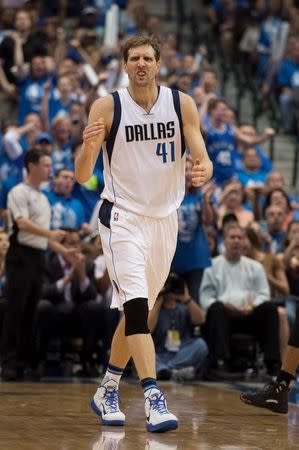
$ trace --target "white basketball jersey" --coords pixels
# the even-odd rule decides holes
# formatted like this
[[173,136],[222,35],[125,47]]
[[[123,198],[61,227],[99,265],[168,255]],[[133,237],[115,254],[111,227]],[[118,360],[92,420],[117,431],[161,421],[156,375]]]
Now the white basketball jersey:
[[185,148],[182,130],[182,123],[179,94],[177,90],[160,86],[157,100],[149,113],[136,103],[127,89],[122,89],[112,94],[114,99],[114,117],[109,135],[103,146],[105,187],[101,196],[121,208],[140,215],[160,218],[168,215],[178,208],[183,198],[185,190]]

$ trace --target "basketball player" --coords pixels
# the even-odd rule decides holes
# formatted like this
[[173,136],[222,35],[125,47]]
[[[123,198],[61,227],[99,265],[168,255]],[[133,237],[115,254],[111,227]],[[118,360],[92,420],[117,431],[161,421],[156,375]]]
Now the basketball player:
[[103,425],[124,425],[125,415],[118,409],[119,381],[127,363],[132,356],[145,396],[146,423],[148,431],[159,432],[177,428],[178,424],[177,418],[169,412],[163,392],[156,385],[155,350],[148,326],[148,315],[168,275],[177,240],[177,210],[184,196],[185,164],[185,139],[194,161],[192,177],[194,186],[201,186],[212,176],[212,169],[199,128],[198,115],[195,104],[190,97],[175,90],[157,86],[155,81],[160,65],[160,50],[156,38],[146,36],[137,36],[129,39],[123,46],[124,71],[128,74],[129,87],[95,101],[91,108],[88,124],[83,133],[83,144],[75,163],[77,180],[82,184],[90,178],[101,147],[103,147],[105,188],[102,194],[103,201],[99,211],[99,228],[106,262],[113,289],[112,306],[124,310],[124,316],[119,324],[112,341],[110,361],[105,375],[92,400],[92,408],[102,419]]
[[288,344],[286,355],[279,374],[276,380],[267,385],[262,389],[253,393],[242,393],[240,398],[244,402],[250,405],[269,409],[275,412],[286,414],[288,411],[288,398],[289,386],[291,382],[295,377],[296,369],[299,364],[299,306],[297,306],[295,325],[289,340],[289,346]]

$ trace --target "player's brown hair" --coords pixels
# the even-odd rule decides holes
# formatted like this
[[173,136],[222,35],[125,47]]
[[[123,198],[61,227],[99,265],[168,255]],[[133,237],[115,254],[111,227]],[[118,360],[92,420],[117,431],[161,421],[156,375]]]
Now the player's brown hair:
[[154,50],[156,62],[160,60],[160,46],[158,38],[154,35],[148,36],[142,35],[138,35],[132,37],[125,41],[123,45],[122,46],[122,52],[124,61],[127,62],[128,60],[129,51],[132,47],[133,48],[146,45],[151,46]]

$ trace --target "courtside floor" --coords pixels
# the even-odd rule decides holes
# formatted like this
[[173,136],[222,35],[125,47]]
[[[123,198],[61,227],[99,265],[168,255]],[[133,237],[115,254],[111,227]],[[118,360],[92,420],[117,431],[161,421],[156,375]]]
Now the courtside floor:
[[[239,401],[239,391],[245,388],[240,384],[196,383],[192,384],[160,383],[166,393],[171,411],[178,416],[180,423],[178,430],[163,434],[148,434],[145,427],[143,393],[138,383],[123,382],[121,388],[122,408],[127,418],[125,427],[102,427],[96,415],[90,410],[89,401],[95,390],[98,379],[81,383],[74,379],[67,382],[13,383],[0,383],[0,450],[138,450],[267,450],[299,449],[299,406],[290,403],[289,415],[278,415],[261,409],[249,407]],[[296,400],[297,389],[294,389],[290,399]]]

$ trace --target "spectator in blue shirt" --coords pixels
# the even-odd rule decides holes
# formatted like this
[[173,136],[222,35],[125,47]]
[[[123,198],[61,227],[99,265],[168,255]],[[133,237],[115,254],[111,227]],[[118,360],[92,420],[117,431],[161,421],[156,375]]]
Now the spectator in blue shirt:
[[267,173],[261,170],[261,161],[257,152],[255,148],[248,148],[245,152],[243,160],[244,170],[238,173],[238,179],[242,185],[246,188],[252,188],[256,186],[263,186],[267,176]]
[[58,116],[69,115],[71,107],[77,101],[77,97],[74,93],[74,89],[72,81],[69,76],[64,75],[59,77],[57,87],[53,86],[50,80],[47,81],[44,86],[44,95],[42,101],[41,117],[45,127],[47,130],[49,127],[49,123],[51,123],[54,118]]
[[[103,153],[101,152],[97,160],[92,177],[84,184],[75,183],[73,194],[74,198],[79,199],[84,206],[86,220],[91,223],[92,230],[97,230],[97,225],[98,209],[97,204],[100,198],[100,195],[104,187],[103,166]],[[73,158],[75,159],[77,154],[81,147],[81,144],[75,144],[73,147]],[[96,223],[96,226],[92,226],[92,223]]]
[[[243,158],[246,149],[251,147],[253,147],[237,139],[237,146],[236,169],[237,172],[244,171],[244,167]],[[268,173],[273,170],[273,166],[271,161],[265,154],[261,146],[255,145],[254,147],[261,162],[261,166],[260,168],[262,172]],[[239,130],[246,136],[253,137],[257,135],[255,128],[250,124],[244,123],[239,126]]]
[[279,98],[280,108],[281,108],[282,124],[286,133],[292,130],[294,109],[299,106],[299,38],[297,37],[290,50],[290,57],[282,61],[278,74],[278,84],[281,90]]
[[53,120],[52,125],[53,146],[53,150],[51,154],[52,160],[53,170],[54,174],[59,168],[66,167],[73,170],[74,166],[72,155],[71,125],[70,119],[66,116],[58,116]]
[[199,300],[199,291],[203,270],[211,264],[210,252],[204,228],[205,225],[210,225],[213,223],[214,213],[211,201],[211,197],[213,190],[212,184],[205,188],[203,194],[192,186],[192,161],[189,157],[186,162],[185,185],[186,193],[182,203],[178,211],[178,237],[177,246],[172,265],[174,271],[178,273],[185,279],[191,296],[198,302]]
[[89,227],[85,220],[84,207],[78,199],[73,198],[72,193],[75,181],[74,172],[67,168],[62,168],[57,171],[54,177],[53,182],[54,188],[50,191],[45,193],[51,206],[51,229],[65,229],[69,228],[82,231],[84,233],[89,233]]
[[35,113],[40,114],[41,110],[42,99],[44,94],[44,85],[48,79],[50,75],[47,69],[45,56],[36,56],[32,57],[30,64],[30,73],[26,77],[25,73],[24,76],[19,82],[20,99],[19,108],[19,123],[23,124],[26,115],[31,112]]
[[284,240],[286,235],[286,231],[284,231],[284,225],[286,218],[286,214],[282,207],[275,205],[269,205],[265,211],[265,215],[267,230],[269,236],[268,245],[269,248],[264,250],[269,250],[274,253],[280,253],[282,249]]
[[[201,124],[205,137],[206,148],[213,163],[214,169],[213,175],[217,185],[221,186],[225,182],[233,178],[235,172],[237,155],[236,144],[236,139],[250,146],[263,142],[275,134],[274,130],[270,128],[265,129],[261,135],[249,136],[245,134],[238,128],[230,124],[224,123],[227,119],[227,105],[225,100],[212,98],[207,96],[200,112]],[[207,110],[210,120],[207,126],[202,122]]]
[[167,379],[171,378],[183,380],[192,380],[198,375],[202,374],[203,370],[206,366],[208,350],[205,341],[200,337],[193,337],[193,329],[192,325],[201,325],[204,321],[204,317],[203,312],[199,305],[190,296],[187,288],[182,279],[175,274],[171,273],[168,278],[161,294],[158,298],[151,313],[149,320],[149,327],[152,333],[156,351],[157,377],[160,379]]

